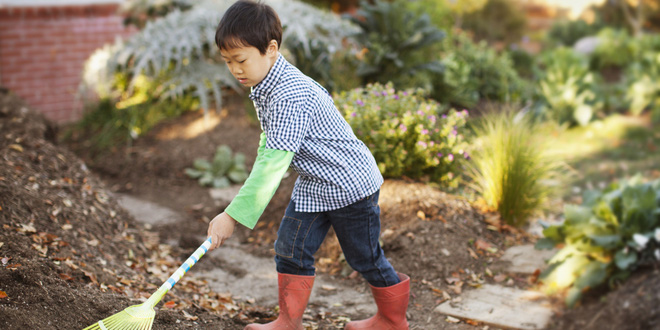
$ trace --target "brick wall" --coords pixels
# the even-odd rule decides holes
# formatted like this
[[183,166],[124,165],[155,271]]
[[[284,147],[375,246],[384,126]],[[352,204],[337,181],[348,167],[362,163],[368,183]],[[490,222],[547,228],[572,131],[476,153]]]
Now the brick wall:
[[117,15],[118,4],[98,4],[90,5],[40,7],[0,7],[0,85],[9,89],[24,99],[30,105],[43,113],[50,119],[57,122],[69,122],[80,118],[82,107],[76,96],[85,60],[98,48],[107,43],[114,41],[116,36],[129,36],[135,29],[123,27],[122,18]]

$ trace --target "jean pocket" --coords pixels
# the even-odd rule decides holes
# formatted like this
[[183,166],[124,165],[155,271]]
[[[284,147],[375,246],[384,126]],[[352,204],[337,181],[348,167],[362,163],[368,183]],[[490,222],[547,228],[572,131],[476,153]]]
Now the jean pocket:
[[302,224],[302,221],[294,218],[288,217],[284,217],[278,231],[278,237],[275,243],[275,250],[276,254],[282,257],[292,258],[294,255],[294,251],[296,240]]

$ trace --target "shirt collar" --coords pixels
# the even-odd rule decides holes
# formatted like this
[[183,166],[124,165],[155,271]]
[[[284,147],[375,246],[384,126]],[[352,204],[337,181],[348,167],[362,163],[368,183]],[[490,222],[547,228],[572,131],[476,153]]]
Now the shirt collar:
[[266,97],[275,86],[286,66],[287,62],[284,58],[280,53],[275,63],[265,78],[258,84],[253,87],[249,96],[253,101],[261,100]]

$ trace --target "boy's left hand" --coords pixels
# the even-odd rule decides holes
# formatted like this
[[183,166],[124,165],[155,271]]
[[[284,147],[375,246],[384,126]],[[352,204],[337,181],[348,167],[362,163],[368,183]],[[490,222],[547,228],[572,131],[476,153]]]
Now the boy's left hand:
[[215,217],[210,223],[208,228],[207,237],[212,237],[212,243],[210,249],[210,251],[224,244],[225,240],[229,238],[233,233],[236,223],[236,221],[230,216],[224,212]]

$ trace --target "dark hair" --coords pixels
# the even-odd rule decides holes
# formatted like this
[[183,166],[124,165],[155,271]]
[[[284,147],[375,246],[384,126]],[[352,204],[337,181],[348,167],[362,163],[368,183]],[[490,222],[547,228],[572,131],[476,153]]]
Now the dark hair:
[[282,25],[276,12],[268,5],[258,2],[250,0],[239,0],[230,7],[224,14],[217,28],[215,38],[216,45],[221,49],[227,49],[239,47],[252,46],[258,49],[262,55],[265,54],[271,40],[276,40],[278,45],[278,50],[281,44],[282,34]]

